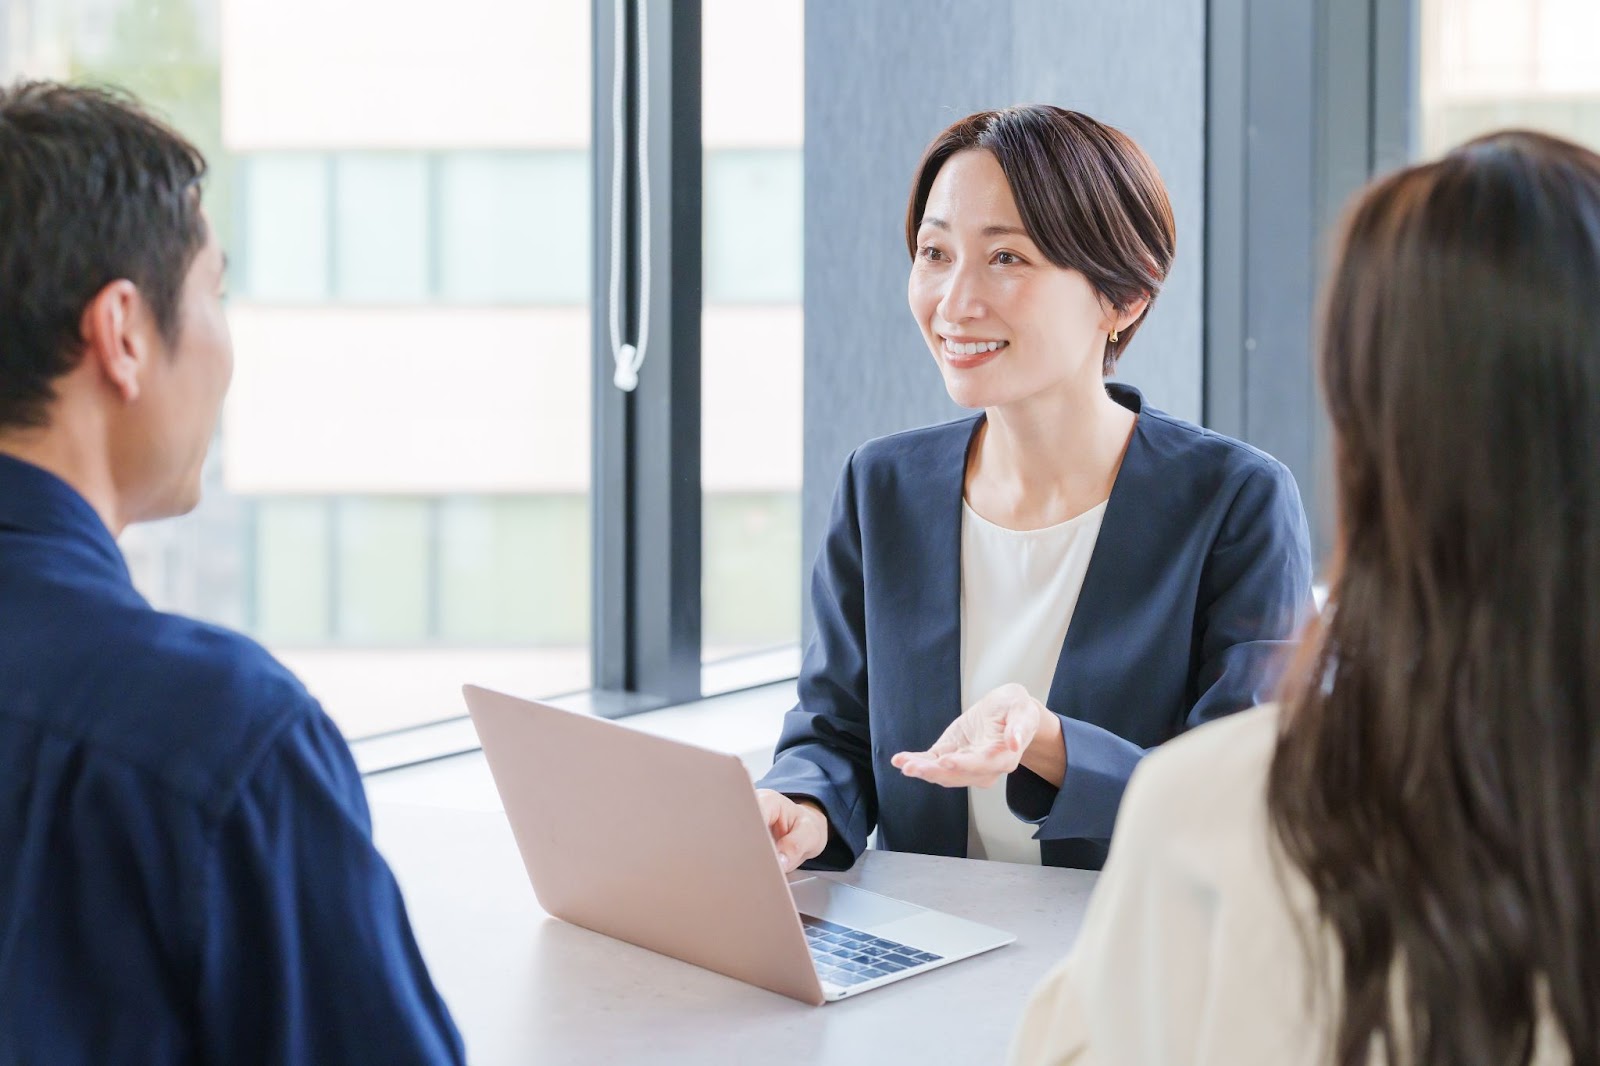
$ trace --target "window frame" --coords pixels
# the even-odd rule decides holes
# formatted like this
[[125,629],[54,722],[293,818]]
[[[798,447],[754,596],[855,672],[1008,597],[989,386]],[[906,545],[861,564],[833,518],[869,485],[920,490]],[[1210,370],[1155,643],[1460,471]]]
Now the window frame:
[[[593,0],[593,132],[591,142],[593,205],[591,535],[593,539],[591,663],[596,694],[627,694],[614,717],[701,697],[702,572],[701,399],[702,227],[701,0]],[[636,390],[625,392],[613,383],[614,363],[610,337],[612,252],[613,80],[617,8],[622,12],[623,97],[621,104],[624,179],[619,297],[623,338],[646,346]],[[649,336],[639,337],[637,300],[648,270]],[[639,145],[639,114],[646,102],[646,145]],[[646,41],[640,42],[638,17],[642,6],[649,22]],[[648,234],[641,233],[641,204],[649,199]],[[641,187],[641,148],[648,153],[647,184]],[[648,74],[647,99],[640,94],[641,60]]]

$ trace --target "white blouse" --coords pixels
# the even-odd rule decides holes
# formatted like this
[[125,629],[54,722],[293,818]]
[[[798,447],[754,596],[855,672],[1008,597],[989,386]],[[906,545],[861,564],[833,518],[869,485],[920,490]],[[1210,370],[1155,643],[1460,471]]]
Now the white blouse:
[[[1275,852],[1266,803],[1266,784],[1278,734],[1278,712],[1270,705],[1223,718],[1170,741],[1140,763],[1123,798],[1108,862],[1092,896],[1080,935],[1069,957],[1046,976],[1027,1006],[1010,1052],[1012,1066],[1224,1066],[1313,1066],[1325,1060],[1334,1016],[1325,991],[1333,982],[1315,979],[1300,935],[1303,928],[1315,928],[1316,900],[1305,878]],[[1568,1062],[1565,1047],[1549,1014],[1544,1013],[1536,1035],[1535,1066]],[[1329,968],[1336,946],[1324,933]]]
[[[961,540],[961,607],[962,707],[970,707],[993,688],[1015,681],[1042,703],[1047,697],[1105,513],[1105,502],[1063,523],[1037,530],[1016,531],[988,522],[963,501]],[[1039,865],[1040,844],[1032,838],[1036,827],[1013,816],[1006,802],[1004,779],[991,788],[969,788],[968,857]]]

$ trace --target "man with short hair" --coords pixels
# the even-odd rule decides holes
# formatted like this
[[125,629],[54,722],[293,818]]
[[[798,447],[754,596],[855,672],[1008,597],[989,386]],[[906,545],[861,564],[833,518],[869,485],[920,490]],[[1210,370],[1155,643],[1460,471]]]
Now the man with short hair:
[[115,538],[129,524],[188,512],[199,500],[201,469],[231,374],[232,350],[222,305],[223,257],[199,203],[204,160],[192,145],[123,96],[42,82],[0,88],[0,1063],[383,1063],[460,1063],[461,1041],[419,955],[396,882],[373,846],[362,784],[342,737],[301,684],[256,643],[220,628],[156,611],[135,591]]

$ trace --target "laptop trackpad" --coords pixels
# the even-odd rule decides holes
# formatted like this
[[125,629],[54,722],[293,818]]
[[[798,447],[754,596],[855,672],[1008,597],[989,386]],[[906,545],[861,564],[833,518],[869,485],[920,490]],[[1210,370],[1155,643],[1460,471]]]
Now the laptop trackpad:
[[799,912],[831,922],[864,931],[898,920],[924,913],[925,908],[838,883],[828,878],[814,876],[793,882],[789,885]]

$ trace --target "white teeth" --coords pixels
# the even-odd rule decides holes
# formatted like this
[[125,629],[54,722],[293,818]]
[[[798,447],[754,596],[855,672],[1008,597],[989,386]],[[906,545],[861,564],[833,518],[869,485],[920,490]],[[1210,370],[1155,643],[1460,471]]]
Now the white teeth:
[[977,342],[954,342],[946,340],[945,345],[945,350],[954,355],[974,355],[979,353],[996,351],[1005,346],[1007,342],[999,341]]

